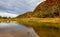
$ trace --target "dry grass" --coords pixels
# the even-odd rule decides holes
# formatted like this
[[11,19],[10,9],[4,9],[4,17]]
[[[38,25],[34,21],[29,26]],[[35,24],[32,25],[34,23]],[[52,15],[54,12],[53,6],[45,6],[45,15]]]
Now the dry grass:
[[31,20],[34,21],[46,22],[56,23],[60,23],[60,18],[19,18],[18,21],[20,21],[27,22]]

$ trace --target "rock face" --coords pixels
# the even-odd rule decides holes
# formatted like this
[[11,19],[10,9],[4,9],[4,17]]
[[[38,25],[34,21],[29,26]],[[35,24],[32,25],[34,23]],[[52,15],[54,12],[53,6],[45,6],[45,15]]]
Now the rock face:
[[60,0],[47,0],[43,2],[38,5],[35,9],[33,13],[34,14],[36,14],[33,16],[45,17],[59,17],[60,15]]
[[56,6],[59,5],[60,1],[60,0],[47,0],[43,2],[38,5],[34,11],[37,12],[35,11],[39,11],[45,9],[46,12],[46,9],[49,9],[49,6],[51,8],[56,5]]

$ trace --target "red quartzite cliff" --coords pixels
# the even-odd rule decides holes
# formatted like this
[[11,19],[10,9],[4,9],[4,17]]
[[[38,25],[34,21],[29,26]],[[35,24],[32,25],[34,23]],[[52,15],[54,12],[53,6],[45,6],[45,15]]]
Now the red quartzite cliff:
[[43,2],[38,5],[35,9],[33,13],[36,15],[38,14],[42,14],[42,13],[48,16],[50,13],[53,17],[53,15],[56,16],[60,16],[60,0],[47,0]]

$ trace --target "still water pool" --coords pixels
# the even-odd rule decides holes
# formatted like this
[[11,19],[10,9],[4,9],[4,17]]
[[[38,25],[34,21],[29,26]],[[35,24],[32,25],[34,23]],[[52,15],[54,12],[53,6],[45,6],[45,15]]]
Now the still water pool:
[[0,25],[0,37],[39,37],[35,32],[33,28],[24,26],[25,25],[20,24],[16,22],[11,22],[7,23],[5,22],[1,22]]

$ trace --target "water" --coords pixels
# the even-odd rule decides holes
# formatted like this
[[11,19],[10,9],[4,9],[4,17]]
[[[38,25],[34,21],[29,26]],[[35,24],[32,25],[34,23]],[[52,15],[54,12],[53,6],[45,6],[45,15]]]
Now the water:
[[0,37],[39,37],[35,32],[33,28],[27,27],[23,25],[19,24],[15,22],[5,23],[7,22],[1,22],[0,25]]

